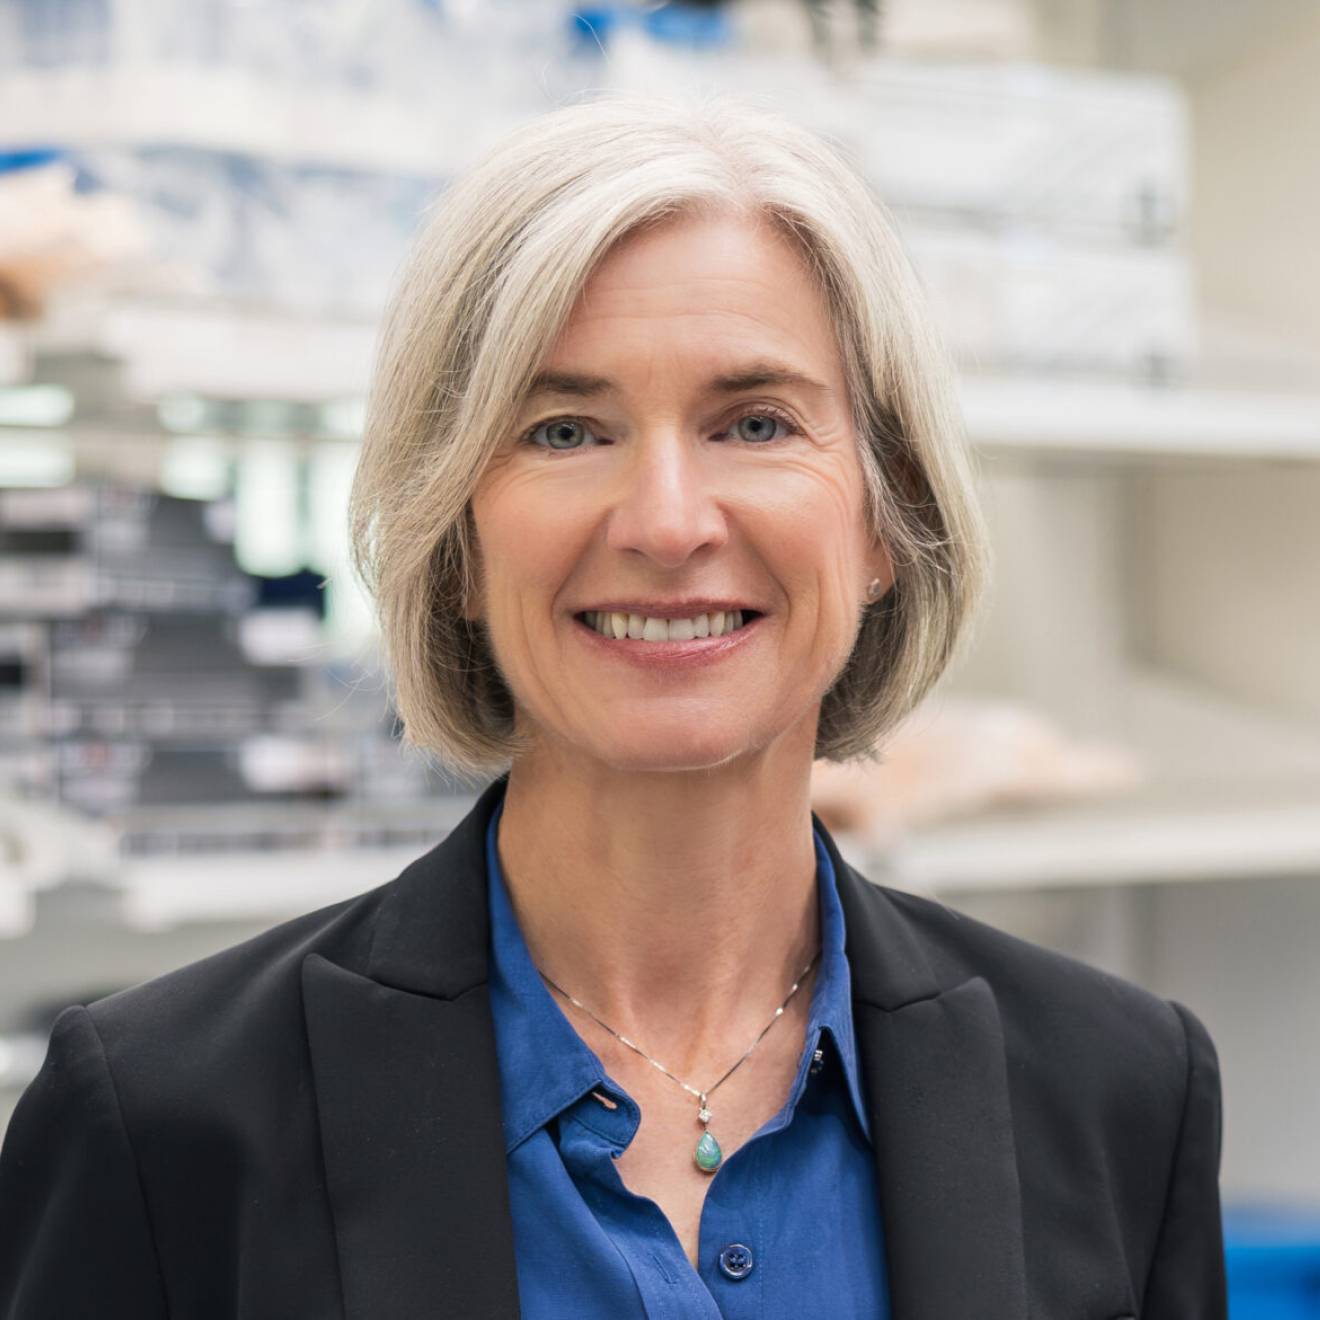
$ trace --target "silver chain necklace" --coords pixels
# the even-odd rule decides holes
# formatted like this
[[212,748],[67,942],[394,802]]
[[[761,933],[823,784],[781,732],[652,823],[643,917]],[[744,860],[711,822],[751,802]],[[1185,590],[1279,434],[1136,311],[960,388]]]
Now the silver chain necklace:
[[[645,1059],[661,1072],[699,1100],[698,1119],[705,1129],[713,1114],[708,1106],[708,1098],[749,1056],[779,1018],[820,956],[819,950],[802,971],[785,999],[742,1057],[716,1082],[704,1090],[700,1090],[683,1081],[627,1038],[613,1029],[579,1000],[564,990],[543,972],[536,968],[546,982],[624,1044]],[[718,1142],[709,1131],[704,1129],[694,1151],[695,1164],[704,1172],[713,1173],[722,1164],[723,1154]]]

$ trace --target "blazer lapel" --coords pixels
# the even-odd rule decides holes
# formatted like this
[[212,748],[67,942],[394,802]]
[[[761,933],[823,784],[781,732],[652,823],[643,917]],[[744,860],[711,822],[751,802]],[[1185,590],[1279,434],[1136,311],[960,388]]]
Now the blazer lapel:
[[915,929],[889,895],[848,866],[817,818],[835,867],[845,917],[857,1039],[875,1149],[893,1320],[1026,1320],[1028,1313],[1021,1202],[1002,1028],[993,992],[981,976],[941,987]]
[[487,789],[470,815],[439,845],[387,887],[364,975],[312,953],[303,962],[304,1009],[347,1320],[401,1320],[427,1314],[515,1319],[519,1313],[493,1023],[486,984],[487,906],[483,849],[485,828],[501,785]]

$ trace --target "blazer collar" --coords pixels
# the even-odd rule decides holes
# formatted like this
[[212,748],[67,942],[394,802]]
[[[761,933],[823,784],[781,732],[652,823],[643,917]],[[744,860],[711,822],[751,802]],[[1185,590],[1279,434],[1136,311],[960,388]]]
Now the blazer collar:
[[[304,1009],[347,1320],[387,1320],[439,1309],[494,1318],[519,1315],[493,1025],[486,982],[489,929],[484,851],[485,829],[506,785],[502,778],[489,786],[457,828],[386,887],[369,955],[360,971],[311,952],[303,962]],[[877,1164],[893,1320],[1027,1320],[1020,1195],[1002,1028],[993,992],[984,978],[941,980],[930,957],[928,939],[892,896],[847,865],[820,819],[812,817],[833,863],[846,926],[856,1033]]]

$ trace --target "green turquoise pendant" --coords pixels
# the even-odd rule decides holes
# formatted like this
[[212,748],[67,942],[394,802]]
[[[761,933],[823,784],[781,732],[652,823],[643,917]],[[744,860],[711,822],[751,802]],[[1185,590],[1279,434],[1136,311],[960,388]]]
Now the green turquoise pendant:
[[714,1172],[722,1162],[722,1152],[718,1142],[709,1132],[705,1130],[696,1146],[695,1153],[695,1159],[699,1168],[706,1172]]

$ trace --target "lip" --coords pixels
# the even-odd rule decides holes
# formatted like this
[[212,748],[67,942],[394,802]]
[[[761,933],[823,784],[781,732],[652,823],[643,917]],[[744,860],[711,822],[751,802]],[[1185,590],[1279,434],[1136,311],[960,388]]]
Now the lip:
[[[760,614],[735,631],[717,638],[696,638],[686,641],[647,642],[640,639],[606,637],[574,615],[573,626],[585,644],[603,657],[621,660],[644,669],[689,669],[720,661],[741,649],[758,637],[767,616]],[[687,617],[681,613],[653,617]]]
[[734,598],[694,598],[689,598],[658,601],[620,601],[592,603],[572,612],[576,615],[588,612],[623,613],[668,619],[694,617],[700,614],[715,612],[729,612],[734,610],[753,611],[761,615],[765,613],[747,601]]

